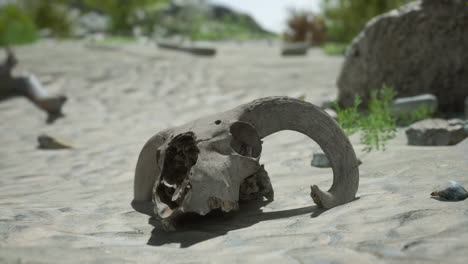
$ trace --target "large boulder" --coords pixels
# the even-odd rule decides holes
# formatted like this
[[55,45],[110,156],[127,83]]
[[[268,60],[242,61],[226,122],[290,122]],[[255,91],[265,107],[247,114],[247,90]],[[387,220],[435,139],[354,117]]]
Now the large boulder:
[[428,119],[426,120],[419,121],[413,124],[405,131],[406,133],[408,145],[425,146],[440,146],[455,145],[465,139],[468,135],[464,128],[465,123],[461,120],[452,120],[448,121],[443,119]]
[[466,0],[420,0],[405,5],[400,8],[376,17],[369,22],[364,29],[353,41],[347,51],[345,61],[337,83],[339,90],[339,103],[347,108],[353,105],[355,95],[361,95],[364,104],[368,102],[370,90],[381,88],[385,83],[394,87],[397,92],[397,97],[414,96],[419,94],[430,93],[437,96],[439,104],[439,110],[443,112],[463,112],[464,101],[468,94],[468,5]]

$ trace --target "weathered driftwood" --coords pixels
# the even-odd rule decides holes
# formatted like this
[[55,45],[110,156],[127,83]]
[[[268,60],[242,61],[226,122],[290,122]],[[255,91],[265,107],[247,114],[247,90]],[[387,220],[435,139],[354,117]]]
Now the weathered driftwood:
[[303,56],[307,54],[309,47],[310,47],[308,43],[304,42],[300,42],[298,43],[288,43],[283,46],[281,53],[282,56]]
[[239,200],[249,200],[264,197],[272,201],[273,192],[268,175],[259,162],[262,146],[262,138],[282,130],[292,130],[305,134],[318,143],[329,158],[333,172],[333,183],[329,191],[324,191],[315,185],[311,186],[311,197],[318,206],[325,208],[331,208],[354,200],[358,187],[359,177],[358,162],[351,144],[341,128],[331,117],[315,105],[296,99],[285,97],[269,97],[250,102],[228,111],[194,121],[181,126],[167,129],[153,136],[144,146],[139,156],[135,173],[133,206],[135,210],[155,217],[165,230],[174,230],[173,223],[177,216],[190,211],[203,215],[215,209],[220,209],[226,212],[237,209]]
[[12,75],[12,69],[16,66],[17,62],[13,52],[9,49],[7,49],[7,58],[4,63],[0,67],[0,100],[16,96],[23,96],[27,98],[37,106],[48,114],[47,123],[51,123],[63,116],[62,109],[63,104],[66,102],[67,98],[63,95],[52,96],[44,89],[38,79],[33,75],[22,76],[16,77]]
[[176,44],[167,42],[159,42],[157,47],[168,49],[177,50],[190,53],[195,55],[206,56],[215,56],[216,54],[216,49],[212,48],[205,47],[189,46],[180,44]]

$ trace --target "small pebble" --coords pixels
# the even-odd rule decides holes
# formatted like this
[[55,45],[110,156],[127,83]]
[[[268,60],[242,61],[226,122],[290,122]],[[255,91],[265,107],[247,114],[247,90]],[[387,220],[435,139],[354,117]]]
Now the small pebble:
[[43,135],[38,136],[38,144],[39,142],[38,148],[41,149],[53,150],[62,149],[67,149],[72,148],[72,146],[64,141],[48,135],[43,134]]
[[460,201],[464,200],[468,197],[468,193],[464,187],[460,184],[454,181],[450,181],[449,185],[444,189],[442,190],[437,190],[431,193],[431,196],[436,197],[438,197],[443,200],[450,201]]

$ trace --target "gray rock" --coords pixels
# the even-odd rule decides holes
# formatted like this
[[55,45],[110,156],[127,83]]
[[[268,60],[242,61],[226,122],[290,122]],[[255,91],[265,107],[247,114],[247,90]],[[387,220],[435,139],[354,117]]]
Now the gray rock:
[[437,109],[437,97],[431,94],[423,94],[418,96],[408,97],[404,97],[396,99],[393,102],[391,108],[392,113],[397,114],[407,113],[421,108],[425,108],[430,110],[435,113]]
[[38,144],[39,142],[38,148],[41,149],[54,150],[63,149],[67,149],[72,148],[71,144],[68,143],[63,140],[49,135],[44,134],[39,136],[38,137]]
[[322,168],[327,168],[331,167],[330,161],[329,160],[324,152],[320,150],[321,151],[314,151],[313,156],[311,163],[311,166]]
[[468,193],[464,187],[459,183],[454,181],[450,181],[448,186],[444,189],[440,190],[437,190],[431,193],[432,198],[433,197],[437,197],[441,200],[448,201],[460,201],[464,200],[468,197]]
[[452,118],[454,119],[450,119],[447,121],[449,125],[453,126],[456,125],[460,125],[464,126],[465,122],[466,121],[456,118]]
[[285,44],[282,49],[281,55],[284,56],[299,56],[306,55],[308,51],[309,47],[309,44],[304,42],[301,42],[297,43],[293,43]]
[[439,146],[454,145],[465,139],[468,135],[464,129],[463,124],[449,124],[448,120],[438,119],[430,119],[417,122],[411,125],[406,131],[408,145],[427,146]]
[[464,105],[465,109],[465,119],[468,119],[468,97],[466,97],[465,100],[465,107]]
[[438,109],[442,112],[464,112],[464,98],[468,96],[468,31],[468,6],[465,1],[455,0],[421,0],[412,2],[397,9],[376,17],[369,22],[364,29],[353,41],[347,51],[345,60],[337,83],[339,90],[339,103],[345,107],[352,107],[355,95],[360,95],[365,106],[368,102],[370,90],[381,88],[384,84],[394,87],[399,96],[411,96],[427,93],[434,94],[438,99]]

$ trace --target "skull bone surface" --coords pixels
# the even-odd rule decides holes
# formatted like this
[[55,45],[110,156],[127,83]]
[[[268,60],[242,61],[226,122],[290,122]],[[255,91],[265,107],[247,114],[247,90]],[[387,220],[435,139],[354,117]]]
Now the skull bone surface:
[[[255,174],[261,170],[259,160],[262,147],[258,133],[252,125],[244,122],[236,122],[232,123],[219,120],[213,121],[207,120],[190,127],[184,126],[175,129],[165,142],[158,150],[157,161],[161,175],[156,176],[156,180],[153,191],[153,201],[156,206],[157,214],[164,219],[185,212],[192,212],[204,215],[214,209],[219,208],[226,212],[237,209],[241,184],[249,177],[258,178]],[[255,195],[254,191],[247,193],[249,188],[244,186],[242,196]],[[254,184],[258,187],[257,194],[264,185],[257,186],[256,178]]]
[[[314,201],[320,206],[328,208],[351,201],[356,194],[358,177],[357,161],[352,147],[337,124],[322,111],[310,104],[300,103],[294,99],[282,97],[272,97],[254,101],[250,103],[214,116],[206,117],[178,127],[168,129],[157,134],[147,142],[140,153],[135,174],[134,197],[132,205],[136,210],[154,217],[165,230],[174,230],[174,222],[177,217],[185,213],[194,213],[205,215],[216,208],[226,212],[238,209],[238,202],[264,198],[273,201],[273,190],[267,173],[259,162],[262,149],[262,138],[274,132],[286,129],[295,130],[308,135],[318,143],[330,157],[334,173],[334,184],[328,192],[321,191],[317,186],[313,186],[311,195]],[[280,113],[294,115],[295,110],[299,116],[294,117],[301,119],[296,123],[291,123],[287,116],[282,118]],[[303,114],[308,112],[314,118],[304,122]],[[321,135],[307,130],[309,126],[326,134]],[[280,114],[273,120],[267,113]],[[316,128],[323,120],[322,128]],[[291,112],[284,112],[284,107]]]

